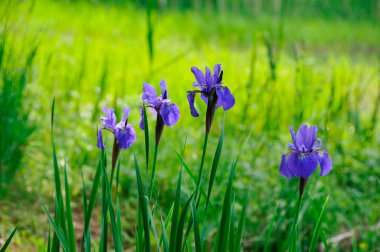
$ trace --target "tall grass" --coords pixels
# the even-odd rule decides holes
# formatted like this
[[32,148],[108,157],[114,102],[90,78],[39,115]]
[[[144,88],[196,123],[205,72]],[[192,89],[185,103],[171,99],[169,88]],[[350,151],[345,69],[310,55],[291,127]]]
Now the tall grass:
[[37,46],[20,51],[13,43],[14,37],[10,36],[6,27],[0,31],[0,123],[1,127],[0,142],[0,196],[7,192],[7,186],[12,182],[17,171],[20,167],[26,145],[30,136],[33,132],[35,128],[29,121],[29,116],[32,109],[25,103],[27,84],[31,82],[32,66],[37,50]]

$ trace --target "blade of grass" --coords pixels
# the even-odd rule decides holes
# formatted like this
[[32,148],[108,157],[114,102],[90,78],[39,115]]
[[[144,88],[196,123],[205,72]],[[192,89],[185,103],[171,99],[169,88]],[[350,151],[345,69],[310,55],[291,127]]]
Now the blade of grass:
[[270,225],[266,234],[265,241],[264,252],[267,252],[269,248],[271,238],[273,229],[274,222],[277,216],[278,206],[279,205],[277,205],[274,211],[274,213],[272,217]]
[[309,252],[314,252],[317,244],[320,231],[322,222],[323,215],[326,209],[329,198],[329,194],[326,198],[326,199],[320,214],[315,228],[313,234],[309,249]]
[[115,213],[112,201],[110,185],[108,179],[106,168],[104,165],[102,170],[103,174],[107,192],[106,194],[106,197],[108,202],[108,206],[110,215],[112,232],[113,234],[113,238],[115,250],[117,252],[121,252],[122,250],[122,246],[120,240],[118,228],[117,226]]
[[194,221],[194,234],[195,246],[195,250],[196,252],[200,252],[202,251],[202,247],[200,235],[199,226],[197,218],[196,207],[193,199],[192,204],[192,217]]
[[[51,216],[49,211],[47,209],[44,203],[42,201],[42,206],[44,211],[48,218],[50,222],[53,227],[55,234],[59,240],[65,252],[69,252],[70,251],[69,247],[67,243],[67,241],[64,234],[60,228],[58,227],[56,223]],[[53,250],[55,251],[59,251],[59,249],[57,250]]]
[[173,214],[171,220],[171,226],[170,239],[169,250],[172,251],[176,251],[173,249],[175,249],[177,234],[178,229],[179,213],[179,209],[181,190],[182,168],[182,165],[180,171],[178,178],[178,182],[177,183],[175,199],[174,203]]
[[243,233],[243,229],[245,220],[247,207],[248,203],[248,189],[245,194],[242,211],[241,210],[241,215],[240,217],[238,226],[235,237],[235,250],[233,251],[241,251],[241,245]]
[[8,237],[2,248],[1,247],[0,252],[5,252],[10,244],[12,239],[13,239],[13,237],[15,234],[19,226],[18,224],[13,230],[9,236]]
[[357,252],[358,251],[357,247],[356,238],[355,240],[355,235],[353,235],[352,238],[352,250],[353,252]]
[[235,201],[235,190],[233,190],[232,195],[230,216],[229,235],[229,247],[230,251],[234,251],[235,245],[235,225],[234,227],[235,219],[235,207],[234,209]]
[[183,251],[184,247],[185,249],[186,241],[183,243],[182,244],[183,236],[183,232],[188,209],[191,201],[193,198],[193,193],[188,200],[186,204],[182,210],[180,218],[178,224],[176,238],[176,244],[175,248],[177,248],[173,251]]
[[231,208],[232,192],[232,185],[235,169],[237,164],[237,160],[235,160],[231,166],[231,169],[228,182],[223,205],[222,216],[220,222],[220,224],[217,243],[215,247],[216,247],[218,252],[222,251],[226,251],[225,243],[228,238],[229,220]]
[[74,228],[73,221],[71,203],[71,198],[70,194],[71,194],[69,185],[68,181],[67,172],[66,161],[65,159],[64,168],[64,176],[65,184],[66,204],[66,212],[68,231],[68,241],[70,249],[72,252],[76,252],[77,251],[76,246],[76,241]]
[[134,154],[134,163],[136,174],[136,179],[138,187],[139,199],[140,207],[139,211],[141,210],[143,225],[144,231],[145,237],[144,235],[145,247],[145,251],[151,251],[150,238],[149,224],[149,220],[147,196],[145,195],[142,182],[140,172],[138,165],[137,160],[135,153]]
[[164,252],[169,252],[169,248],[168,239],[167,237],[165,225],[162,218],[162,216],[160,213],[160,217],[162,232],[160,242],[160,247],[162,242],[163,244]]

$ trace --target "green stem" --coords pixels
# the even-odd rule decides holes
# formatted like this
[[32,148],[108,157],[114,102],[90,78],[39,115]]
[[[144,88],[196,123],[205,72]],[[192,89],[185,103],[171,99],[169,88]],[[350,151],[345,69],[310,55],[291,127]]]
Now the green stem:
[[155,177],[156,164],[158,152],[158,145],[155,145],[154,154],[153,165],[152,170],[152,174],[150,182],[149,193],[149,198],[150,200],[152,196],[154,183]]
[[197,199],[198,194],[200,186],[201,180],[202,180],[203,172],[204,163],[206,154],[208,139],[209,134],[207,132],[205,135],[203,149],[202,155],[200,168],[199,171],[198,179],[196,189],[194,196],[194,199]]
[[[300,193],[297,204],[296,209],[296,213],[293,224],[292,228],[292,232],[291,241],[289,249],[290,252],[296,251],[295,243],[297,238],[296,239],[297,231],[297,227],[299,216],[300,211],[302,204],[303,198],[303,194],[304,184],[303,186],[301,181],[300,183],[300,192],[302,189],[302,193]],[[302,179],[301,180],[302,182]]]

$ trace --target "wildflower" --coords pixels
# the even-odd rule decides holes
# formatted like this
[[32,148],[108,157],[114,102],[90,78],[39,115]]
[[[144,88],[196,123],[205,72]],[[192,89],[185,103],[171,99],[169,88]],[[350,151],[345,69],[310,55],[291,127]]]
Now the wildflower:
[[231,93],[228,87],[222,85],[223,71],[221,71],[221,65],[217,63],[214,67],[214,74],[211,74],[211,70],[207,67],[205,69],[205,75],[201,70],[196,67],[192,67],[191,69],[197,81],[193,83],[193,86],[199,88],[199,90],[188,91],[187,97],[190,107],[191,115],[198,118],[199,114],[195,108],[194,103],[195,97],[197,93],[200,93],[203,101],[207,104],[206,119],[206,133],[208,134],[210,130],[214,115],[216,109],[222,106],[225,111],[233,107],[235,103],[235,98]]
[[99,129],[97,139],[97,146],[100,150],[105,148],[103,141],[103,129],[111,131],[114,135],[115,139],[113,147],[112,160],[112,168],[114,169],[121,149],[126,149],[132,146],[136,139],[136,134],[134,129],[128,122],[128,116],[130,109],[127,107],[124,108],[124,114],[122,120],[116,124],[116,116],[113,109],[105,107],[101,110],[105,113],[106,117],[101,117],[100,121],[102,126],[103,127]]
[[319,164],[321,169],[320,176],[324,176],[328,174],[332,169],[332,162],[327,152],[322,149],[321,140],[315,137],[318,129],[315,125],[308,128],[306,124],[302,124],[295,135],[293,127],[289,128],[292,137],[293,143],[289,143],[289,148],[291,151],[291,153],[287,155],[283,154],[279,171],[283,176],[287,178],[298,177],[305,180],[312,174]]
[[[146,106],[150,108],[153,114],[157,117],[156,128],[156,145],[158,146],[163,131],[164,125],[168,126],[172,126],[178,122],[180,115],[180,111],[177,105],[173,103],[168,97],[168,93],[165,80],[161,80],[160,85],[162,92],[162,94],[158,96],[157,95],[155,88],[151,85],[147,83],[143,83],[143,91],[142,100],[146,105]],[[142,107],[140,107],[141,117],[140,125],[139,125],[141,129],[144,129],[144,119]]]

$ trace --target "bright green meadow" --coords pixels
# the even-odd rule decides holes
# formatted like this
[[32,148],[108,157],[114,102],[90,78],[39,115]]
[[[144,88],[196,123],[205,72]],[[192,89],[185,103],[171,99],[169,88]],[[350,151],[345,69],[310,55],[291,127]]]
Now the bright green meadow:
[[[204,251],[211,251],[216,233],[220,234],[220,221],[232,162],[238,158],[232,187],[231,202],[237,226],[243,208],[246,191],[248,196],[241,251],[287,251],[297,204],[299,179],[285,179],[279,172],[281,155],[288,152],[288,144],[291,140],[289,126],[297,128],[303,123],[318,126],[318,136],[333,161],[333,171],[325,177],[319,177],[320,168],[309,178],[299,217],[297,251],[307,251],[327,195],[328,201],[322,219],[315,251],[379,251],[380,245],[380,18],[379,1],[338,1],[331,5],[324,3],[333,1],[294,1],[276,1],[271,5],[258,0],[251,1],[265,6],[252,12],[243,6],[247,1],[222,1],[223,8],[213,8],[210,1],[194,1],[195,7],[188,1],[158,1],[178,4],[148,7],[157,1],[135,1],[117,2],[90,1],[0,0],[0,163],[0,248],[15,226],[20,224],[9,246],[9,251],[46,251],[53,229],[41,203],[53,214],[55,206],[55,173],[53,167],[51,132],[52,103],[55,98],[54,119],[54,139],[58,164],[64,189],[64,165],[67,170],[76,243],[80,248],[84,229],[82,207],[82,175],[88,198],[101,154],[97,147],[97,131],[101,126],[99,120],[104,106],[114,108],[119,119],[122,115],[122,108],[127,105],[132,109],[128,121],[137,131],[137,139],[133,148],[121,151],[118,189],[111,186],[111,191],[118,191],[117,208],[121,210],[119,231],[123,251],[139,251],[137,236],[139,195],[133,154],[135,152],[144,184],[146,177],[144,130],[139,129],[142,83],[147,81],[158,89],[161,78],[167,80],[169,96],[181,109],[180,121],[172,127],[165,127],[158,152],[156,172],[158,195],[154,200],[160,209],[154,212],[157,231],[161,234],[160,212],[165,220],[175,199],[182,158],[186,165],[182,170],[182,182],[180,204],[182,210],[196,187],[191,176],[197,176],[202,153],[206,105],[197,96],[196,105],[201,117],[191,117],[186,95],[195,79],[189,68],[196,66],[201,69],[221,62],[224,73],[223,82],[236,98],[236,105],[230,110],[217,109],[209,139],[202,185],[206,193],[210,171],[224,120],[224,141],[207,215],[207,233]],[[100,190],[90,223],[93,251],[99,244],[103,204]],[[153,155],[155,118],[148,112],[151,160]],[[112,135],[105,132],[106,152],[110,164],[113,139]],[[190,202],[188,217],[195,210],[203,217],[204,199],[202,195],[199,210]],[[108,250],[114,251],[113,226],[109,223]],[[191,246],[196,236],[192,231],[185,251],[198,251]],[[149,20],[152,28],[151,55],[148,38]],[[67,190],[62,190],[65,201]],[[198,218],[200,228],[203,219]]]

